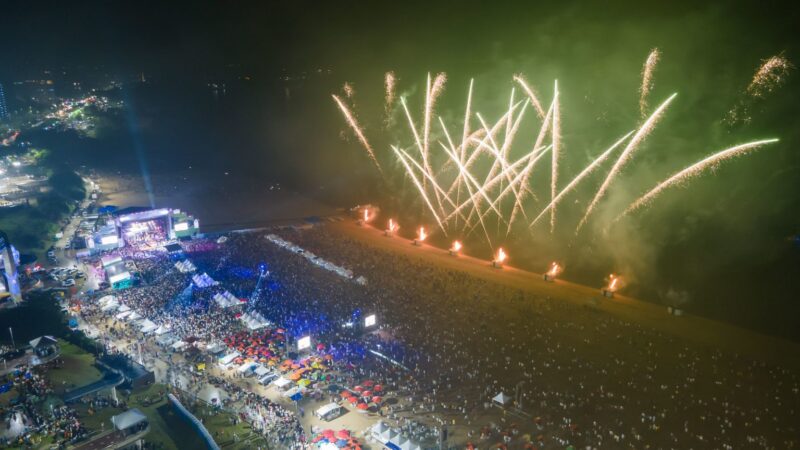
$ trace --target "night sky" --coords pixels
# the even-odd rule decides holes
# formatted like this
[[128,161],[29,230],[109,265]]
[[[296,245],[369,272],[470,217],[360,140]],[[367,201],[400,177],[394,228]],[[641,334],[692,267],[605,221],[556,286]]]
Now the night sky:
[[[714,175],[663,196],[654,207],[627,221],[605,239],[594,234],[578,239],[526,238],[515,243],[518,248],[530,248],[530,263],[540,265],[553,253],[569,255],[572,270],[592,281],[601,267],[615,266],[635,276],[638,287],[631,293],[654,299],[686,295],[694,311],[799,338],[800,253],[793,237],[800,233],[800,155],[798,151],[798,73],[793,70],[784,86],[748,106],[752,121],[730,125],[723,120],[729,110],[745,100],[742,94],[762,60],[779,53],[796,65],[800,59],[800,5],[756,2],[618,2],[589,5],[577,2],[404,2],[206,2],[9,2],[0,5],[0,81],[7,82],[41,73],[41,69],[63,69],[76,78],[104,72],[124,78],[143,73],[170,96],[132,94],[142,129],[168,123],[173,129],[193,128],[170,120],[185,114],[195,121],[207,120],[190,112],[191,86],[204,87],[209,81],[251,77],[257,87],[239,90],[230,83],[235,105],[224,120],[216,120],[205,140],[228,145],[217,137],[236,129],[236,139],[225,159],[198,143],[182,145],[182,133],[150,139],[154,159],[164,153],[165,140],[176,157],[203,159],[215,167],[235,159],[252,175],[285,174],[294,185],[327,183],[355,193],[372,192],[379,179],[354,139],[342,140],[344,124],[330,98],[347,80],[355,85],[356,112],[388,162],[387,145],[408,136],[380,132],[383,73],[392,69],[400,78],[398,92],[412,96],[419,93],[427,72],[448,72],[448,84],[437,111],[446,118],[460,114],[470,77],[476,80],[476,99],[487,116],[495,116],[505,107],[512,74],[522,73],[543,92],[558,78],[563,94],[565,173],[573,173],[638,121],[637,99],[642,63],[654,46],[663,52],[650,101],[657,103],[676,91],[679,98],[608,199],[609,204],[620,206],[676,170],[717,150],[752,139],[780,137],[780,144],[724,166]],[[281,77],[297,77],[322,69],[326,75],[283,84]],[[580,204],[562,219],[570,224],[581,210]],[[600,180],[595,179],[578,197],[587,195]]]

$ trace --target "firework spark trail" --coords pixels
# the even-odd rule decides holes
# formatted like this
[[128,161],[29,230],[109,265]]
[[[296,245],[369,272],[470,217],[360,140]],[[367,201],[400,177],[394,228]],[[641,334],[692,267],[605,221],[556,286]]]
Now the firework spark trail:
[[[482,193],[487,192],[491,189],[504,177],[502,173],[491,180],[486,185],[480,186],[474,186],[478,189],[473,192],[470,198],[468,198],[456,207],[443,221],[446,222],[456,215],[466,207],[472,204],[473,212],[478,206],[475,201]],[[494,210],[497,213],[496,205],[500,202],[497,197],[493,200],[487,199],[488,207],[485,211],[477,213],[478,222],[474,223],[471,216],[465,221],[464,230],[468,227],[472,226],[473,228],[479,224],[483,224],[483,220],[485,216]],[[512,165],[515,167],[524,163],[529,159],[529,155],[527,155],[516,162]],[[507,191],[505,189],[503,197]],[[510,190],[510,187],[505,188]]]
[[652,91],[653,85],[653,77],[656,66],[660,58],[660,52],[658,48],[653,48],[648,56],[647,60],[646,60],[642,70],[642,83],[640,89],[640,93],[639,106],[642,119],[646,118],[648,104],[647,101],[649,93]]
[[[499,202],[510,192],[511,192],[513,187],[523,179],[528,171],[532,170],[536,163],[546,154],[548,150],[552,150],[552,145],[550,145],[541,150],[538,154],[534,155],[534,153],[527,155],[516,162],[515,165],[528,159],[528,165],[521,171],[518,174],[511,182],[509,186],[505,187],[490,205],[490,207]],[[503,177],[500,173],[493,181],[489,183],[490,185]],[[488,209],[478,216],[482,217],[489,213]],[[467,237],[471,233],[475,226],[467,233]]]
[[[429,164],[426,165],[427,157],[427,152],[424,148],[424,146],[420,139],[420,137],[410,112],[405,101],[405,97],[401,97],[401,103],[405,112],[407,119],[419,151],[423,159],[423,166],[429,175],[433,175],[432,169],[431,169]],[[441,213],[444,214],[444,209],[438,191],[434,190],[434,193]],[[427,187],[427,176],[423,181],[422,185],[425,190]]]
[[332,97],[339,107],[354,132],[374,163],[384,180],[387,179],[378,161],[372,148],[363,133],[358,123],[353,115],[341,99],[337,95],[332,95]]
[[345,95],[348,99],[353,97],[355,92],[353,87],[349,82],[345,82],[343,86],[343,91]]
[[[451,155],[455,155],[455,148],[446,127],[445,128],[443,122],[440,116],[446,137],[450,146],[452,153],[448,151],[445,145],[440,142],[440,144],[444,149],[446,154]],[[474,198],[474,194],[470,185],[469,182],[465,182],[465,187],[470,195],[469,199],[473,202],[473,208],[477,208],[477,204]],[[461,161],[456,161],[453,157],[453,160],[460,171],[458,176],[463,178],[463,174],[467,173]],[[485,225],[481,219],[480,223],[487,239],[487,243],[492,247],[491,240]]]
[[428,75],[426,89],[426,96],[424,110],[423,135],[423,163],[427,171],[433,175],[429,160],[429,146],[430,124],[436,100],[444,88],[447,76],[443,73],[438,73],[432,83],[430,73]]
[[[467,168],[458,161],[458,155],[450,151],[445,145],[440,143],[446,154],[453,160],[467,180],[472,183],[477,190],[473,197],[472,195],[470,199],[475,199],[478,194],[485,199],[487,203],[493,203],[486,192],[485,186],[478,182],[471,174]],[[501,212],[495,208],[493,208],[496,214],[502,217]],[[465,205],[468,202],[464,202]]]
[[542,120],[545,116],[545,112],[542,107],[534,91],[528,84],[522,76],[523,75],[514,75],[513,80],[520,84],[523,89],[527,94],[532,104],[536,109],[539,116]]
[[412,169],[402,155],[397,147],[391,146],[392,149],[405,168],[408,175],[412,180],[412,181],[419,191],[425,202],[444,234],[447,235],[444,225],[436,212],[434,205],[431,202],[422,185],[414,174]]
[[[470,126],[471,107],[474,79],[470,80],[463,126],[462,140],[459,149],[459,159],[463,165],[464,162],[467,144],[467,139],[469,134]],[[462,179],[459,174],[456,179],[457,193],[456,195],[457,203],[460,203],[461,188],[462,184]],[[458,228],[458,220],[457,217],[455,227]]]
[[[542,124],[533,147],[532,152],[535,152],[537,148],[540,148],[543,142],[548,130],[550,130],[550,123],[552,119],[554,104],[552,102],[546,114],[544,116]],[[507,236],[510,232],[511,226],[516,218],[518,210],[522,206],[515,203],[511,216],[507,230]],[[529,186],[529,178],[533,171],[529,170],[522,182],[522,185]],[[523,191],[521,198],[522,202],[527,191]],[[535,194],[533,199],[536,199]],[[533,196],[532,190],[531,192]]]
[[[403,149],[398,150],[406,157],[406,161],[409,161],[415,165],[422,175],[423,175],[430,181],[433,187],[441,193],[443,198],[455,209],[456,205],[453,201],[441,188],[434,177],[430,176],[425,170],[422,165],[418,162],[412,157]],[[447,224],[449,217],[445,219],[442,222]],[[463,215],[461,219],[465,219]]]
[[395,98],[396,80],[394,72],[390,71],[385,73],[385,78],[384,82],[385,90],[385,111],[388,116],[394,104]]
[[443,72],[438,73],[433,82],[431,90],[431,107],[433,107],[438,97],[444,89],[445,84],[447,80],[447,75]]
[[762,64],[756,72],[746,90],[747,94],[756,97],[762,97],[776,89],[784,82],[790,71],[793,67],[789,61],[781,55],[777,55],[764,60]]
[[[493,127],[487,132],[485,128],[482,129],[486,135],[480,140],[476,139],[477,143],[476,149],[469,157],[465,163],[460,165],[466,168],[468,174],[469,173],[469,169],[479,156],[485,152],[493,156],[489,146],[487,143],[507,120],[511,120],[511,115],[512,111],[507,111]],[[519,101],[515,107],[522,103]],[[470,213],[470,218],[473,213],[474,211]],[[487,178],[487,179],[491,177],[491,173]],[[480,203],[480,199],[478,199],[478,203]]]
[[533,227],[547,212],[553,208],[585,178],[589,175],[612,154],[614,150],[635,132],[631,131],[624,136],[605,151],[571,181],[539,214],[529,225],[529,228]]
[[684,169],[662,182],[650,191],[635,201],[622,213],[614,219],[614,223],[626,215],[631,213],[651,202],[659,195],[668,188],[685,183],[694,178],[699,176],[706,170],[715,170],[719,164],[725,161],[745,154],[767,144],[778,142],[780,139],[766,139],[738,145],[721,151],[710,156]]
[[[552,137],[551,165],[551,203],[555,198],[557,189],[558,175],[558,162],[560,150],[560,113],[559,98],[558,83],[556,79],[554,86],[553,115],[553,124],[551,133]],[[551,217],[550,222],[552,234],[555,230],[556,212],[555,205],[551,210]]]
[[[498,149],[496,144],[490,135],[491,147],[487,147],[495,158],[495,162],[500,164],[501,170],[505,171],[509,166],[507,155],[510,145],[518,129],[526,109],[529,102],[526,100],[519,114],[512,125],[510,120],[506,122],[507,131],[506,138],[502,147]],[[484,130],[489,134],[489,129],[483,118],[478,113],[477,116]],[[506,174],[506,179],[511,183],[511,177],[516,175],[516,170]],[[520,197],[519,192],[515,187],[514,193],[518,204]],[[513,114],[514,105],[509,105],[509,113]]]
[[663,112],[671,102],[678,94],[674,93],[654,111],[654,112],[643,124],[636,133],[618,158],[614,165],[611,169],[589,205],[575,232],[577,234],[587,221],[590,215],[601,198],[603,197],[611,183],[621,170],[624,165],[630,160],[631,156],[638,146],[652,131],[658,121],[661,117]]

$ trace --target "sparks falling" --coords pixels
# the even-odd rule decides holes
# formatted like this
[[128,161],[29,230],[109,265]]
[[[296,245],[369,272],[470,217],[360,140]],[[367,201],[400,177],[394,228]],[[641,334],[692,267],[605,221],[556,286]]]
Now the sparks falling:
[[757,149],[767,144],[778,142],[778,139],[767,139],[738,145],[721,151],[710,156],[682,170],[659,184],[650,191],[635,201],[621,214],[615,220],[615,221],[632,212],[650,203],[668,188],[681,185],[709,170],[714,170],[723,162],[730,159],[741,156]]
[[383,177],[383,171],[378,161],[372,148],[366,138],[358,123],[353,115],[341,99],[337,95],[332,95],[332,97],[339,107],[346,119],[348,123],[363,146],[368,153],[370,157]]
[[[576,168],[576,174],[567,174],[560,166],[574,165],[574,155],[568,161],[561,140],[564,113],[561,87],[556,81],[548,109],[542,108],[542,100],[521,74],[513,76],[510,82],[512,87],[503,111],[495,115],[482,113],[473,101],[474,79],[469,82],[463,116],[452,123],[436,113],[436,103],[444,95],[445,73],[428,74],[424,87],[421,114],[412,114],[405,97],[398,97],[405,119],[405,133],[411,142],[387,144],[389,158],[393,158],[393,166],[416,192],[415,202],[446,236],[453,233],[466,239],[477,231],[494,252],[493,240],[509,238],[519,217],[524,218],[530,232],[538,232],[534,226],[546,216],[550,217],[550,231],[555,235],[563,226],[556,228],[567,196],[575,194],[575,204],[586,205],[575,231],[576,235],[596,211],[614,183],[633,162],[634,156],[662,119],[677,94],[670,95],[637,127],[620,138],[587,164]],[[741,155],[773,140],[751,142],[723,151],[693,165],[654,188],[622,213],[627,214],[650,202],[665,189],[704,172],[730,157]],[[770,58],[759,71],[750,90],[756,93],[782,80],[788,67],[787,60]],[[654,71],[660,57],[659,49],[652,49],[643,67],[640,108],[645,111]],[[348,106],[334,94],[334,99],[364,148],[380,171],[377,157]],[[576,189],[609,162],[621,146],[621,151],[593,193],[579,197]],[[387,106],[395,102],[396,77],[393,72],[387,72],[384,81]],[[550,192],[546,204],[540,204],[541,191],[545,185]],[[521,87],[526,95],[515,95],[514,87]],[[549,170],[537,170],[537,164],[545,165],[549,162]],[[570,181],[562,188],[559,182],[565,175]],[[604,213],[602,225],[613,224]],[[398,185],[390,184],[389,189],[401,189]]]
[[762,64],[756,72],[746,90],[748,94],[754,97],[762,97],[780,87],[785,81],[789,73],[793,67],[789,61],[781,55],[777,55],[764,60]]
[[386,73],[384,78],[385,98],[385,111],[388,116],[394,104],[395,100],[396,79],[394,72],[390,71]]
[[651,51],[642,69],[642,83],[640,89],[640,94],[639,105],[641,117],[646,118],[648,105],[647,99],[653,87],[653,80],[654,72],[660,58],[660,52],[657,47],[651,50]]

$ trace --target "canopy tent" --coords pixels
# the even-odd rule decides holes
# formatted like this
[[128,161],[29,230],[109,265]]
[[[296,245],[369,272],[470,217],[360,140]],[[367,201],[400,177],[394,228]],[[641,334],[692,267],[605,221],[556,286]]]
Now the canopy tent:
[[[123,319],[129,315],[130,315],[131,312],[129,311],[124,311],[116,314],[115,317],[117,319]],[[120,309],[121,311],[121,308]]]
[[243,303],[231,293],[229,291],[225,291],[222,293],[218,293],[214,294],[213,298],[214,300],[220,308],[226,308],[239,305]]
[[289,389],[282,394],[283,397],[287,397],[290,398],[296,395],[297,394],[301,394],[305,392],[306,390],[305,388],[298,386],[296,386],[290,389]]
[[248,329],[253,330],[264,328],[270,325],[270,322],[266,319],[260,314],[256,312],[249,312],[251,313],[246,313],[241,316],[240,319],[247,327]]
[[206,273],[201,274],[196,274],[191,277],[195,285],[199,288],[205,288],[218,285],[219,283],[212,278]]
[[107,295],[102,297],[97,301],[98,305],[103,306],[109,303],[109,302],[116,301],[116,297],[113,295]]
[[264,366],[260,364],[259,363],[257,367],[255,370],[255,375],[260,378],[270,373],[272,371],[271,370]]
[[158,327],[155,323],[148,319],[145,319],[141,324],[140,326],[141,332],[146,334],[155,331]]
[[138,312],[132,311],[130,314],[129,313],[125,319],[126,320],[131,321],[135,321],[139,319],[141,319],[142,316],[137,313]]
[[166,334],[162,334],[157,336],[156,338],[156,342],[161,345],[168,346],[170,346],[177,341],[177,337],[171,334],[167,333]]
[[171,346],[173,349],[178,350],[182,349],[183,347],[187,346],[187,343],[181,340],[177,340],[179,341],[174,342]]
[[504,406],[511,402],[512,398],[502,392],[501,392],[495,396],[492,400],[496,403],[502,406]]
[[188,273],[195,272],[197,268],[196,267],[189,259],[181,261],[175,263],[175,266],[178,271],[182,273]]
[[206,350],[211,354],[215,354],[219,353],[223,351],[227,348],[224,343],[218,341],[216,342],[210,343],[206,345]]
[[293,383],[292,382],[292,381],[284,377],[281,377],[277,379],[272,383],[277,387],[281,389]]
[[220,366],[225,367],[229,366],[235,359],[241,356],[241,355],[238,351],[234,351],[234,352],[228,354],[222,357],[219,362]]
[[246,362],[245,362],[238,367],[237,370],[238,373],[243,374],[253,370],[256,365],[256,364],[250,361]]
[[105,304],[101,309],[102,312],[110,313],[114,311],[119,307],[119,303],[114,298],[113,300]]
[[319,408],[315,411],[315,416],[322,418],[335,411],[338,411],[341,407],[337,403],[331,402]]

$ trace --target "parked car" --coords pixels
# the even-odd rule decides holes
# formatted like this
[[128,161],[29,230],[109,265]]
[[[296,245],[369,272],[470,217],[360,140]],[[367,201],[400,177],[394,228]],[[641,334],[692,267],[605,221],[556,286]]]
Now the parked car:
[[75,280],[71,278],[70,278],[63,281],[62,284],[63,287],[71,287],[76,285]]

